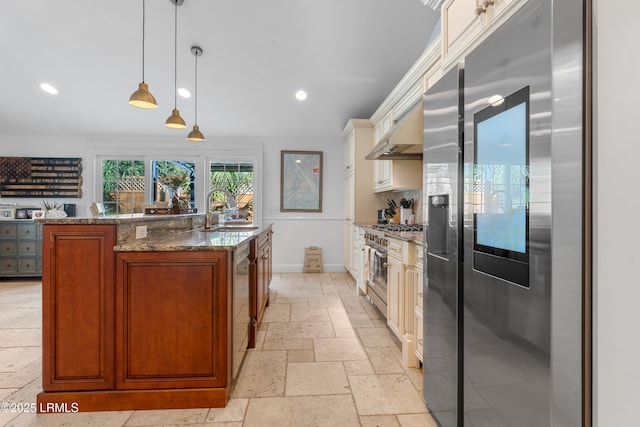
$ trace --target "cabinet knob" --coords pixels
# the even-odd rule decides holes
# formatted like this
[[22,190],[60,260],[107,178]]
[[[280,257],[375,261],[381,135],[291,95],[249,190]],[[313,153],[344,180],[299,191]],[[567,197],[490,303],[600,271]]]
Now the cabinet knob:
[[389,265],[389,263],[383,263],[382,266],[384,267],[388,267]]

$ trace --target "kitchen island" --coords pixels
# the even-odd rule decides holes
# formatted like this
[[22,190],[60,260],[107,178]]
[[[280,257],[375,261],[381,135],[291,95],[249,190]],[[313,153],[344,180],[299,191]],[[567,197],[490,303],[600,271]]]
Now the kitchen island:
[[[228,401],[233,374],[237,372],[248,341],[252,341],[264,306],[268,303],[269,258],[264,250],[270,250],[271,226],[242,226],[213,230],[203,230],[204,215],[193,214],[172,216],[127,215],[115,217],[43,220],[43,392],[37,396],[38,409],[43,412],[52,407],[76,409],[82,411],[208,407],[224,407]],[[248,261],[243,263],[236,259],[240,254]]]

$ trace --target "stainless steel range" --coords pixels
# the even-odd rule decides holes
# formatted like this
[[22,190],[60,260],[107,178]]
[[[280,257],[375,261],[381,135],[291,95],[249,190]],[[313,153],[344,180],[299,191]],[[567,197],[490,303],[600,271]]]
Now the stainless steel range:
[[388,241],[382,229],[368,228],[365,232],[365,240],[368,247],[369,261],[369,273],[367,279],[367,294],[373,303],[386,318],[387,314],[387,251]]
[[365,240],[368,247],[369,261],[369,273],[367,279],[368,295],[372,302],[386,318],[387,316],[387,268],[388,264],[387,257],[388,238],[385,233],[394,232],[422,232],[422,224],[375,224],[365,230]]

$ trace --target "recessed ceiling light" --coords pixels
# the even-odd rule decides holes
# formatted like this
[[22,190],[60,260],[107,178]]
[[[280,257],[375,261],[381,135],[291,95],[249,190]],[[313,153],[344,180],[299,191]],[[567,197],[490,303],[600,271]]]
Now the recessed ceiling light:
[[308,95],[306,91],[302,90],[298,90],[295,94],[296,99],[300,101],[306,100]]
[[42,90],[43,90],[48,93],[53,94],[57,94],[58,92],[58,90],[54,87],[51,85],[47,83],[42,83],[40,86]]
[[191,94],[189,90],[185,88],[179,88],[178,91],[178,93],[181,97],[186,98],[190,98],[191,96]]

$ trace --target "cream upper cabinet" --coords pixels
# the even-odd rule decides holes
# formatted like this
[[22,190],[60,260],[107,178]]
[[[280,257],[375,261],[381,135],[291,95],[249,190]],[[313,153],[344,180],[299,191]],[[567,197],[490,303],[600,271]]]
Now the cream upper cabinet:
[[385,191],[392,188],[392,160],[374,160],[374,191],[378,192]]
[[375,160],[376,165],[374,169],[374,191],[377,192],[407,190],[420,190],[422,187],[422,161],[418,160]]
[[345,157],[345,210],[344,219],[352,222],[365,223],[374,223],[377,218],[377,202],[373,190],[373,162],[365,159],[365,155],[370,151],[373,141],[373,125],[369,120],[359,119],[351,119],[344,128],[343,134]]
[[354,170],[355,162],[356,134],[355,129],[353,129],[349,134],[345,142],[344,148],[345,166],[345,175],[351,172]]
[[445,0],[441,8],[442,36],[442,57],[443,61],[442,68],[445,72],[452,65],[459,62],[464,56],[490,34],[493,29],[503,22],[528,0]]
[[[373,188],[376,193],[385,191],[404,190],[418,190],[422,188],[422,162],[419,160],[374,160],[373,177]],[[390,110],[375,127],[373,146],[387,133],[394,123],[393,120],[393,114]],[[420,105],[419,109],[420,117],[419,124],[416,123],[416,129],[421,132],[422,126],[422,108]],[[412,91],[420,97],[421,83],[417,83],[414,87]],[[415,138],[416,143],[421,143],[421,134]]]

